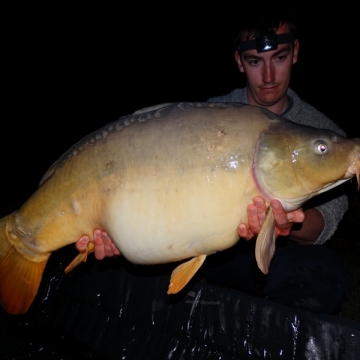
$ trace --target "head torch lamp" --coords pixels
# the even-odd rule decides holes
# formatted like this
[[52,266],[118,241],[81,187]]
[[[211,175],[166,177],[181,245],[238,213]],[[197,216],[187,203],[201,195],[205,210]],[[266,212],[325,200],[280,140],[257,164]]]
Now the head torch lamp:
[[258,53],[263,52],[275,50],[277,49],[279,44],[293,43],[296,38],[294,33],[288,33],[278,34],[273,30],[266,33],[260,35],[254,39],[243,41],[239,41],[237,44],[237,50],[240,52],[256,49]]

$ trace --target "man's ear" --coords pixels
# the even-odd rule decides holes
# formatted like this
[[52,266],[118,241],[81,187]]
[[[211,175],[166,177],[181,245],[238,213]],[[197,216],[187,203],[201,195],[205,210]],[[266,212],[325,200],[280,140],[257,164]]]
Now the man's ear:
[[299,40],[297,39],[295,39],[294,44],[294,52],[292,64],[295,64],[296,63],[298,59],[299,49]]
[[236,49],[234,53],[235,60],[238,66],[240,72],[244,73],[245,72],[241,59],[241,57],[238,51]]

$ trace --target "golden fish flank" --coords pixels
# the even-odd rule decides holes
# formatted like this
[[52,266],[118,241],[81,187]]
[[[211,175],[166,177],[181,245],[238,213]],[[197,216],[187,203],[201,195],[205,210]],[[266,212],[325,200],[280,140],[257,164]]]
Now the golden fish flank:
[[[268,202],[274,198],[279,199],[286,209],[295,209],[311,198],[356,176],[359,182],[360,164],[360,140],[344,138],[328,131],[315,129],[295,124],[261,108],[241,104],[215,103],[175,103],[157,105],[123,117],[87,136],[76,144],[51,166],[42,179],[40,185],[16,212],[0,219],[0,301],[5,310],[12,314],[26,313],[36,295],[47,260],[52,252],[75,242],[83,235],[92,236],[94,228],[101,228],[108,232],[125,258],[134,264],[156,264],[183,261],[172,273],[168,290],[169,295],[178,292],[185,286],[209,255],[233,246],[238,240],[237,227],[240,222],[247,222],[246,208],[255,195],[262,195]],[[266,274],[274,251],[274,221],[270,212],[257,238],[256,257],[260,269]],[[86,260],[87,254],[80,254],[65,270],[70,271],[79,263]],[[90,243],[89,254],[94,249]]]

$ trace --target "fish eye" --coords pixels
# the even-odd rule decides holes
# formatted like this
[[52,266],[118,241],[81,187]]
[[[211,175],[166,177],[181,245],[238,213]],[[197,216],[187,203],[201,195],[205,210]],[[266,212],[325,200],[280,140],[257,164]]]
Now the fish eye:
[[328,145],[324,142],[318,142],[315,144],[315,148],[318,153],[319,154],[323,155],[324,154],[328,151]]

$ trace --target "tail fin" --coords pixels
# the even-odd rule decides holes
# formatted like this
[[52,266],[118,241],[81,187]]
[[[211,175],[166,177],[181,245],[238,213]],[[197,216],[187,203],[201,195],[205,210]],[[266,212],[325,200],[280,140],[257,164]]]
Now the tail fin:
[[7,313],[16,315],[26,313],[36,296],[47,260],[40,262],[34,262],[27,259],[20,254],[8,241],[6,233],[6,224],[10,215],[0,219],[0,303]]

